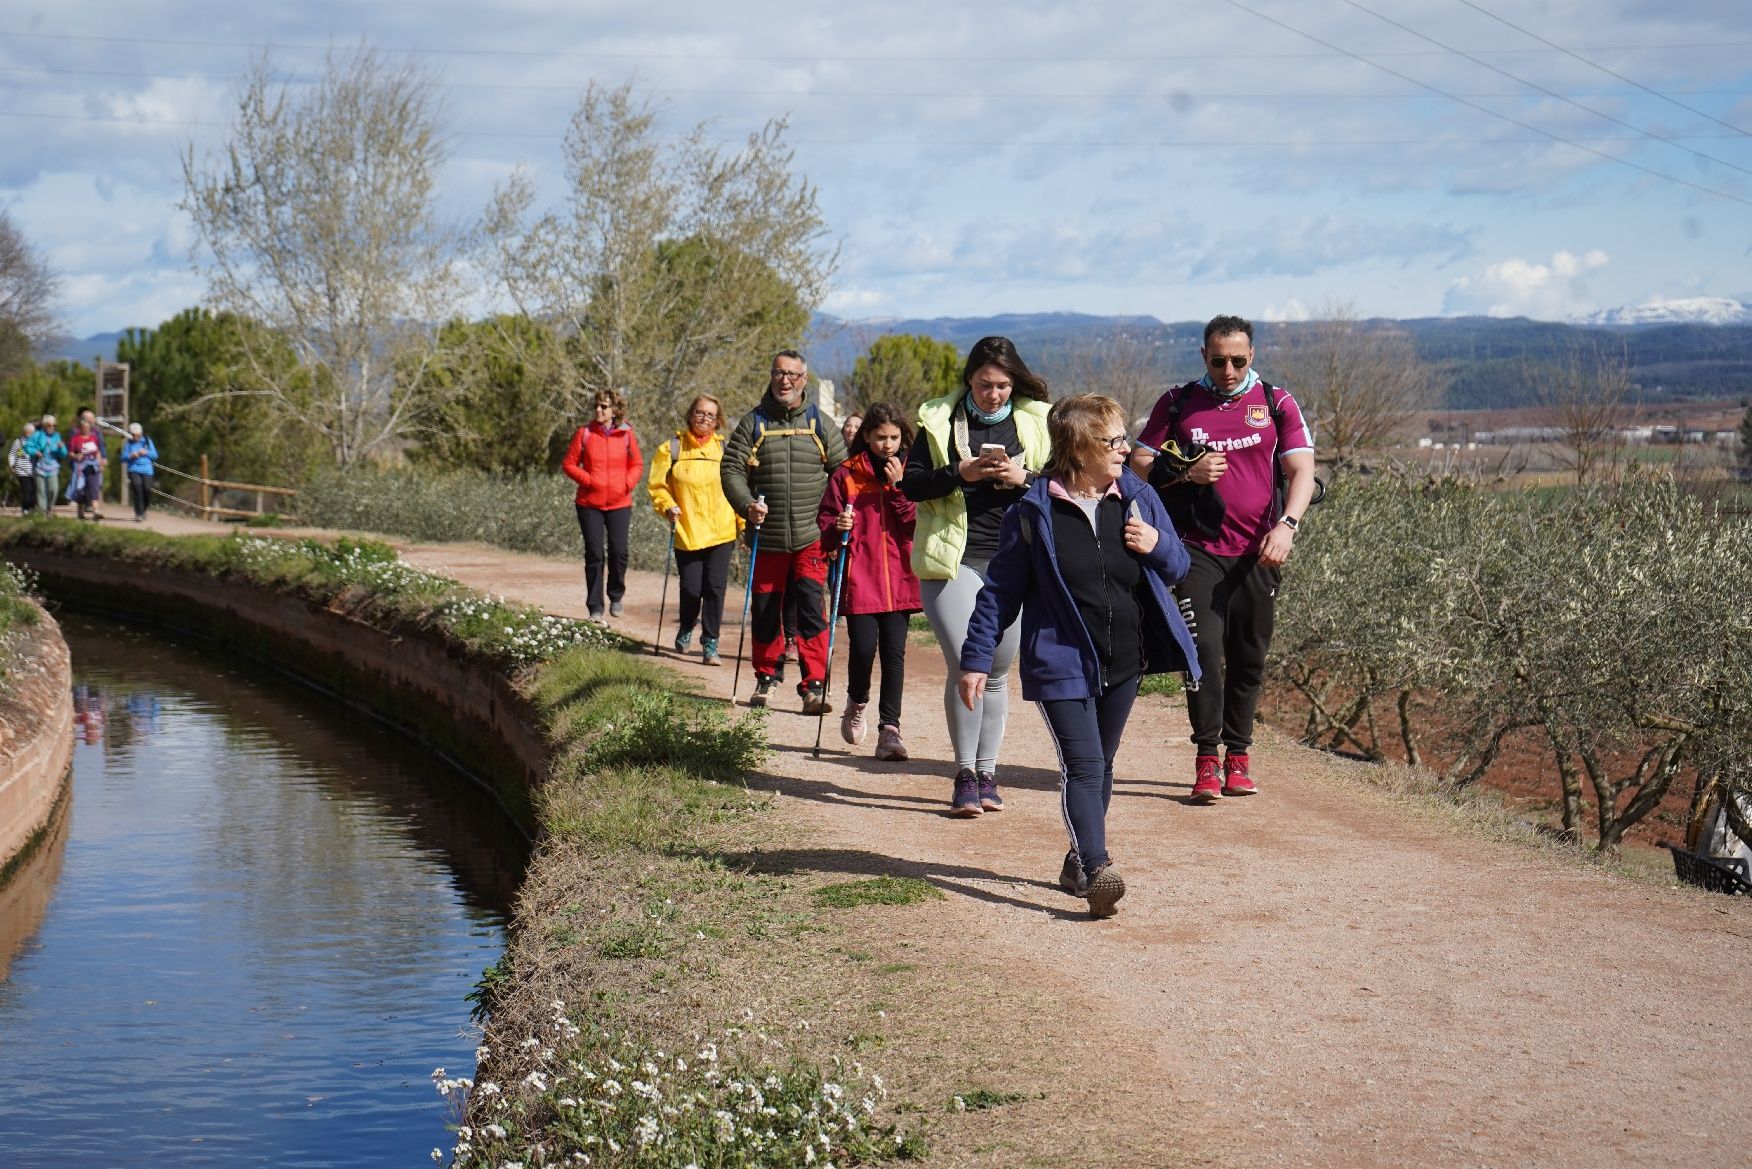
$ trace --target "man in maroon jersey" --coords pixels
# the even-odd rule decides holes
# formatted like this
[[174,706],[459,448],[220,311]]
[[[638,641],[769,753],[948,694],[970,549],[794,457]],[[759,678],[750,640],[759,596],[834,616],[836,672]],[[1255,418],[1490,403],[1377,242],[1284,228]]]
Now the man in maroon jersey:
[[[1157,449],[1171,443],[1190,460],[1179,483],[1163,491],[1211,492],[1198,505],[1171,509],[1192,566],[1176,591],[1183,605],[1191,604],[1203,680],[1186,695],[1197,758],[1192,800],[1202,803],[1258,791],[1248,771],[1248,753],[1273,625],[1274,602],[1282,566],[1291,554],[1296,530],[1316,488],[1313,434],[1288,391],[1265,382],[1254,370],[1253,325],[1241,317],[1221,315],[1207,323],[1201,352],[1206,368],[1202,378],[1170,390],[1156,403],[1139,441]],[[1141,445],[1132,456],[1134,471],[1148,478],[1155,454]],[[1218,742],[1226,749],[1219,772]]]

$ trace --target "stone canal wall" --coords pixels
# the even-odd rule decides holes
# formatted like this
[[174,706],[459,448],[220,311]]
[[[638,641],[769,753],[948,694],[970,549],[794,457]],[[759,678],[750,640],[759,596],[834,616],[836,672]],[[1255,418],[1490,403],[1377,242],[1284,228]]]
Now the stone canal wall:
[[37,625],[19,629],[11,667],[0,690],[0,881],[9,874],[49,824],[69,770],[73,743],[73,708],[69,651],[52,619],[45,614]]
[[[547,770],[547,748],[530,709],[503,673],[417,630],[391,631],[301,598],[206,574],[16,545],[5,550],[7,558],[33,569],[46,596],[81,611],[154,625],[173,636],[215,643],[264,669],[286,673],[404,731],[488,784],[526,834],[535,834],[532,794]],[[60,733],[59,742],[70,745],[70,733]]]

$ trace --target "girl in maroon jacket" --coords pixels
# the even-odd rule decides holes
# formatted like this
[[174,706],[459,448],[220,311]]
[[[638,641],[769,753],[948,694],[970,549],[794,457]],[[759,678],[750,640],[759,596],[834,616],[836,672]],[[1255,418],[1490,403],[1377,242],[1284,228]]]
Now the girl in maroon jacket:
[[603,566],[608,565],[606,592],[611,616],[622,616],[628,553],[628,537],[634,485],[641,479],[644,465],[636,437],[624,420],[627,402],[624,393],[601,389],[594,397],[594,420],[574,433],[562,464],[563,472],[578,485],[575,502],[584,544],[589,617],[600,620],[604,610]]
[[873,663],[880,648],[882,674],[875,758],[882,760],[906,760],[908,756],[899,731],[909,615],[921,609],[919,584],[910,567],[916,506],[898,490],[904,467],[904,453],[913,443],[912,428],[899,406],[884,401],[867,410],[846,460],[831,476],[817,514],[830,554],[850,532],[839,611],[846,614],[850,649],[848,668],[848,702],[841,721],[842,738],[855,746],[864,740]]

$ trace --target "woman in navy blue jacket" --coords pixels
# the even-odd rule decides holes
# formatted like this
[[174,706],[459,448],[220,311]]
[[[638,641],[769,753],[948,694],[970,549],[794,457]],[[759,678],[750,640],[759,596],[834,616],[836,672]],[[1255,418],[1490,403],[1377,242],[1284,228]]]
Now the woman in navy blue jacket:
[[961,660],[960,695],[967,704],[982,690],[1001,634],[1021,615],[1022,627],[1019,659],[1023,698],[1039,703],[1056,743],[1061,763],[1061,806],[1071,844],[1059,879],[1063,889],[1086,897],[1092,918],[1112,916],[1126,886],[1108,856],[1104,823],[1113,785],[1113,761],[1143,674],[1198,670],[1196,649],[1171,591],[1188,569],[1189,559],[1156,492],[1124,466],[1130,452],[1123,409],[1110,397],[1086,393],[1060,400],[1047,417],[1052,455],[1044,473],[1003,519],[996,552],[970,618]]

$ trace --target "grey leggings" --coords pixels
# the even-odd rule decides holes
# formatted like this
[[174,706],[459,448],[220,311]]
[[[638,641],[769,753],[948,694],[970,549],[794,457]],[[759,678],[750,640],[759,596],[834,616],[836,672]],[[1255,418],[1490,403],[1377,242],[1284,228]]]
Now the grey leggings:
[[954,580],[920,580],[923,610],[938,640],[948,666],[944,695],[944,705],[957,768],[994,774],[1007,722],[1009,673],[1019,645],[1020,621],[1013,623],[997,645],[982,698],[971,712],[961,703],[957,690],[960,657],[975,599],[985,580],[986,561],[963,561]]

